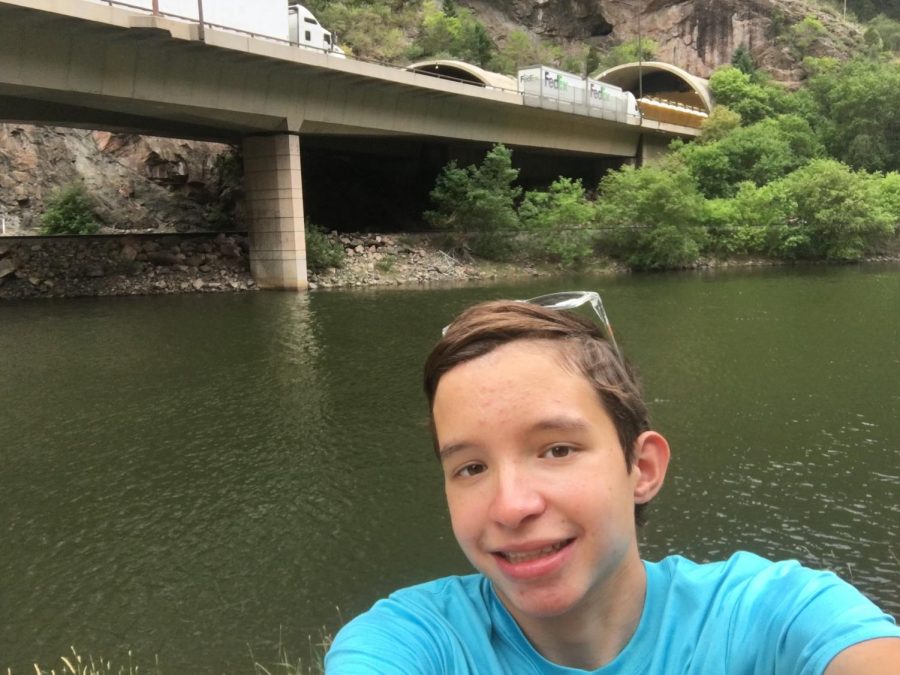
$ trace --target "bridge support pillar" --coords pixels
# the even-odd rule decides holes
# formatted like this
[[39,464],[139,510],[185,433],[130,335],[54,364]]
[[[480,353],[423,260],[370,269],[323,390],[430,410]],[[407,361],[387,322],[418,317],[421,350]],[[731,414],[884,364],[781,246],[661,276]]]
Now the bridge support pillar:
[[639,167],[648,164],[657,164],[668,152],[668,146],[672,138],[647,134],[643,134],[640,141],[638,151],[638,155],[635,159],[635,165]]
[[250,221],[249,232],[251,273],[259,287],[267,289],[302,290],[307,288],[304,211],[303,206],[299,136],[290,134],[245,137],[243,141],[244,182]]

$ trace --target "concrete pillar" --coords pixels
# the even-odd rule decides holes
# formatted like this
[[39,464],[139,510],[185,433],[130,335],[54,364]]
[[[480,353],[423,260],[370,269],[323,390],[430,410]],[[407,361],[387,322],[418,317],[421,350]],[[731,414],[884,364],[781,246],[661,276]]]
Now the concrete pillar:
[[671,141],[671,138],[659,135],[642,134],[637,165],[638,166],[650,165],[658,163],[668,152],[668,146]]
[[246,137],[243,141],[244,183],[250,220],[249,232],[251,273],[259,287],[269,289],[299,290],[307,288],[307,277],[299,137],[291,134]]

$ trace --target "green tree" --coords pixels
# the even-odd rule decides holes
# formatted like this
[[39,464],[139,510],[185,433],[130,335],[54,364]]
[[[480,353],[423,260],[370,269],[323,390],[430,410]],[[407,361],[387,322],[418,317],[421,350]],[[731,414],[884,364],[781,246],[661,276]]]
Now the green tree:
[[603,69],[607,69],[622,64],[636,62],[640,60],[655,60],[660,45],[650,38],[642,37],[643,38],[626,41],[614,47],[600,58],[600,63]]
[[417,59],[424,57],[450,57],[476,64],[483,67],[487,65],[496,50],[484,26],[478,21],[469,9],[454,7],[451,15],[430,5],[426,5],[418,36],[409,52],[410,58]]
[[585,59],[585,73],[592,75],[600,68],[600,56],[596,47],[592,45],[588,49]]
[[724,105],[741,115],[744,124],[751,124],[776,114],[790,111],[789,95],[783,88],[776,84],[765,82],[755,82],[753,77],[733,66],[727,66],[717,70],[710,79],[710,88],[718,104]]
[[676,157],[685,164],[705,195],[710,198],[735,196],[741,182],[750,181],[759,186],[784,176],[805,163],[822,154],[822,147],[807,121],[798,115],[782,115],[772,119],[767,119],[747,127],[740,127],[712,142],[684,145],[677,149]]
[[475,254],[488,259],[501,259],[509,255],[512,249],[512,235],[518,228],[519,223],[514,204],[521,194],[521,188],[514,185],[519,170],[512,168],[511,151],[499,143],[489,151],[479,166],[471,165],[461,169],[453,160],[442,170],[430,195],[435,209],[424,214],[433,227],[447,230],[456,235],[455,241],[457,248],[470,250]]
[[741,118],[740,114],[732,110],[725,105],[717,105],[706,119],[701,123],[701,135],[696,141],[700,143],[708,143],[720,140],[741,126]]
[[867,174],[852,171],[848,166],[831,159],[820,159],[807,164],[769,187],[781,194],[788,222],[793,224],[806,239],[805,245],[796,247],[796,256],[844,260],[858,260],[868,252],[875,249],[893,234],[896,222],[884,208],[879,208],[879,182]]
[[489,66],[498,72],[513,74],[521,67],[539,64],[552,65],[558,65],[562,56],[562,52],[557,46],[538,40],[523,30],[513,30],[508,35],[506,41],[500,48]]
[[804,19],[791,27],[790,34],[793,45],[801,56],[808,55],[819,39],[823,37],[826,33],[825,27],[820,20],[807,14]]
[[740,45],[734,52],[732,56],[731,65],[752,78],[756,71],[756,67],[749,49],[744,45]]
[[596,220],[604,232],[602,243],[609,253],[637,269],[663,269],[689,266],[696,262],[706,242],[706,232],[703,226],[705,204],[690,173],[676,164],[661,164],[638,169],[628,166],[609,173],[600,181]]
[[594,216],[594,206],[587,199],[581,181],[560,177],[550,187],[548,191],[526,191],[518,212],[526,243],[526,248],[531,257],[560,263],[567,268],[580,265],[592,255],[594,234],[589,228]]
[[41,217],[43,225],[42,234],[92,234],[98,231],[100,226],[95,217],[93,210],[93,201],[82,183],[76,182],[55,190],[47,200],[46,207]]
[[[883,14],[879,14],[868,23],[868,27],[865,35],[867,44],[871,38],[874,42],[880,42],[881,48],[895,53],[900,51],[900,21],[888,17]],[[874,35],[870,38],[869,36],[870,32]]]
[[806,115],[816,129],[829,154],[854,168],[872,171],[895,171],[900,169],[900,113],[900,64],[890,61],[874,61],[860,58],[843,64],[828,58],[812,62],[813,71],[806,88],[797,95],[809,103]]
[[894,227],[895,235],[900,234],[900,173],[891,172],[884,175],[876,174],[872,175],[874,198],[874,204],[881,212],[883,218]]

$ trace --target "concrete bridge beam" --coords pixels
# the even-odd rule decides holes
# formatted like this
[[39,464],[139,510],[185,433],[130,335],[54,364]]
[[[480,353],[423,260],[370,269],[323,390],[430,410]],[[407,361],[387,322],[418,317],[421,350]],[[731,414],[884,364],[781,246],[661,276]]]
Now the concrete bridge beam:
[[250,224],[249,228],[251,273],[260,288],[269,289],[300,290],[307,288],[304,211],[303,206],[299,137],[293,133],[244,137],[243,141],[244,181]]

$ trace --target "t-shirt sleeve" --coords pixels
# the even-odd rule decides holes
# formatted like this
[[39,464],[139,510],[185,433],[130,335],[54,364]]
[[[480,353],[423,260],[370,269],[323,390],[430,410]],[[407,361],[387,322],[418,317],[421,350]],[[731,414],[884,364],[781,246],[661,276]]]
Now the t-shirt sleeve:
[[367,612],[357,617],[339,631],[325,657],[325,671],[327,675],[407,675],[443,672],[440,646],[419,616],[409,608],[389,599],[378,602]]
[[755,605],[754,618],[760,634],[772,642],[761,653],[768,653],[773,661],[766,664],[757,663],[756,672],[770,672],[794,675],[821,675],[834,657],[849,646],[877,637],[900,636],[900,631],[890,616],[885,614],[860,592],[833,573],[809,570],[793,561],[774,565],[751,581],[749,591],[764,601]]

